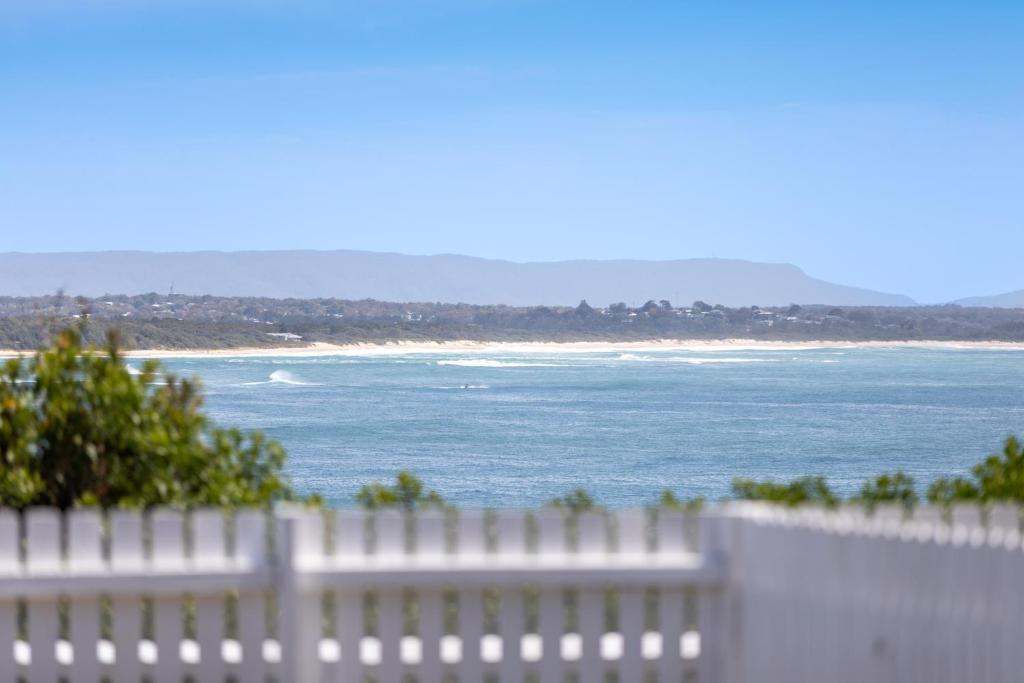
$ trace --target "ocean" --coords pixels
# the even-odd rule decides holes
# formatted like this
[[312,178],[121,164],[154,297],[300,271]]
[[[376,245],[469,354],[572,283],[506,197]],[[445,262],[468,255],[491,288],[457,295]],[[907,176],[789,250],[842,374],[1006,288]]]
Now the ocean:
[[202,378],[210,414],[219,424],[262,430],[288,449],[288,473],[300,492],[318,492],[333,505],[351,505],[358,487],[373,480],[390,481],[399,470],[409,469],[453,503],[468,506],[534,506],[581,486],[611,508],[652,503],[666,487],[683,496],[724,497],[734,477],[785,479],[811,474],[825,475],[838,491],[852,492],[867,476],[902,468],[924,485],[937,476],[964,473],[979,459],[999,449],[1006,435],[1024,430],[1024,351],[993,349],[849,348],[799,348],[714,351],[642,350],[411,353],[403,355],[170,358],[163,361],[173,371]]

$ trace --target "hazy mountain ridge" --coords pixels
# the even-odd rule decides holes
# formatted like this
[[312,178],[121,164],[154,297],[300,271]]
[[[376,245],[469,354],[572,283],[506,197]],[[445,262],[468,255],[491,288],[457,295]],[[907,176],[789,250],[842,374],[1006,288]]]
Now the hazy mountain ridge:
[[389,253],[343,250],[335,251],[148,252],[0,253],[0,296],[28,296],[48,294],[61,290],[70,295],[134,294],[173,289],[178,293],[287,298],[339,297],[349,299],[370,298],[391,301],[430,301],[520,305],[572,305],[583,299],[599,304],[621,301],[633,303],[659,297],[683,303],[700,299],[728,306],[806,304],[865,306],[898,306],[915,305],[909,297],[836,284],[808,276],[796,266],[724,259],[570,261],[521,263],[454,255],[416,256]]
[[995,295],[970,297],[952,302],[962,306],[977,307],[1020,308],[1024,308],[1024,289],[1014,291]]

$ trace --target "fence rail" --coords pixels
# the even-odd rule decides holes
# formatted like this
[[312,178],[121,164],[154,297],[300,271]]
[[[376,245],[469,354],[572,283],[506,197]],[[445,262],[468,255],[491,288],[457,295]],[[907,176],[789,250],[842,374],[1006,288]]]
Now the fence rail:
[[560,511],[426,511],[413,515],[281,508],[274,512],[201,510],[190,513],[75,510],[65,515],[49,509],[0,513],[0,683],[122,683],[366,681],[553,683],[617,680],[621,683],[784,683],[811,681],[1018,682],[1024,669],[1024,560],[1017,507],[919,509],[910,517],[900,509],[787,510],[752,504],[718,508],[690,517],[664,510],[567,515]]

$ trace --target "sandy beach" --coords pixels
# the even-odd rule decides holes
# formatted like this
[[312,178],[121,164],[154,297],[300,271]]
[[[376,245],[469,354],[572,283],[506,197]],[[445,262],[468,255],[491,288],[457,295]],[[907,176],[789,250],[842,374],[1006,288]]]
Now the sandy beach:
[[[294,357],[337,356],[386,356],[420,354],[469,353],[491,354],[520,353],[586,353],[652,351],[718,352],[771,350],[792,351],[837,348],[903,348],[1024,350],[1024,342],[984,341],[806,341],[798,342],[744,339],[698,340],[657,339],[644,341],[611,342],[595,341],[565,342],[485,342],[468,340],[441,342],[404,342],[337,344],[318,342],[303,346],[219,349],[153,349],[127,351],[126,356],[155,358],[204,357]],[[0,357],[18,356],[25,352],[0,349]]]

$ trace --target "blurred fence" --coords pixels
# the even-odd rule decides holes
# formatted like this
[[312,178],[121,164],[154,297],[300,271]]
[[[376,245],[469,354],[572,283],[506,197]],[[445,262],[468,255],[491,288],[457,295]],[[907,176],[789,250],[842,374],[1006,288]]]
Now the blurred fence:
[[1024,556],[1017,508],[919,509],[909,518],[899,509],[786,510],[750,503],[713,509],[692,517],[658,509],[567,515],[560,511],[424,511],[414,515],[289,509],[275,511],[117,512],[30,510],[23,515],[0,511],[0,682],[137,683],[312,681],[563,683],[618,682],[798,683],[806,681],[978,682],[1020,681],[1024,668]]

